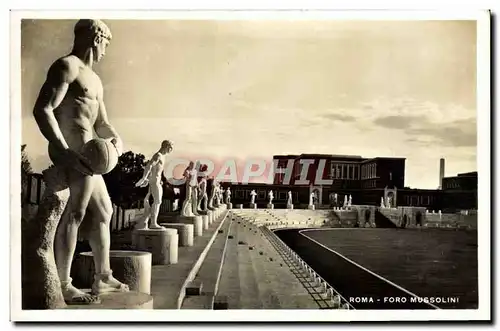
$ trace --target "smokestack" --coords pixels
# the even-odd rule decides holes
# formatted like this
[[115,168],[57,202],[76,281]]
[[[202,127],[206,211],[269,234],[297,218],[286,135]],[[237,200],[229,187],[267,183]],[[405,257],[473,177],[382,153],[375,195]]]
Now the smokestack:
[[445,160],[446,159],[442,158],[440,160],[440,164],[439,181],[439,189],[442,189],[443,187],[443,179],[445,175]]

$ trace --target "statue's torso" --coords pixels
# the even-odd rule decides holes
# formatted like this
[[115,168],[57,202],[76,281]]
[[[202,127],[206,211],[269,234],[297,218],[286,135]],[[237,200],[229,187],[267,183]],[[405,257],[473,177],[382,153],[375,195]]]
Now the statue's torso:
[[159,157],[158,156],[158,160],[152,167],[148,178],[150,183],[160,183],[161,181],[161,175],[164,168],[164,164],[165,158],[161,153],[157,153]]
[[[54,110],[54,114],[59,124],[59,126],[70,148],[75,149],[80,149],[83,144],[92,138],[92,131],[98,115],[99,107],[98,97],[103,95],[103,87],[100,79],[94,71],[89,67],[82,64],[79,67],[79,73],[76,79],[70,84],[67,92],[59,106]],[[70,59],[73,61],[81,61],[78,59]]]
[[[68,90],[59,106],[54,111],[54,115],[59,125],[61,131],[70,149],[80,151],[84,144],[93,138],[93,128],[98,116],[99,108],[99,96],[102,97],[103,91],[101,80],[97,75],[90,67],[85,66],[76,56],[68,59],[74,62],[80,61],[78,77],[69,85]],[[53,146],[49,144],[49,154],[55,163],[54,158],[57,159],[58,152]]]

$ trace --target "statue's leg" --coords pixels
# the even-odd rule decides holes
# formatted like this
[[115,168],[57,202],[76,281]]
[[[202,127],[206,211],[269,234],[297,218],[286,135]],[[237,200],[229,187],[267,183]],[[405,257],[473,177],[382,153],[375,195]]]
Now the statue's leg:
[[93,254],[96,273],[94,278],[94,282],[92,286],[92,293],[97,294],[120,291],[125,292],[129,290],[129,287],[115,279],[112,275],[112,271],[110,267],[110,260],[109,256],[110,248],[110,232],[109,225],[113,211],[111,201],[102,176],[98,175],[94,175],[94,188],[89,203],[89,210],[93,216],[91,229],[89,235],[89,241]]
[[151,223],[150,228],[153,229],[160,229],[163,227],[159,225],[158,226],[157,220],[160,208],[162,201],[162,188],[160,183],[156,183],[158,184],[152,185],[151,190],[154,200],[151,213]]
[[192,204],[191,209],[192,207],[192,212],[195,216],[199,216],[198,209],[197,211],[198,203],[198,193],[196,189],[194,188],[191,189],[192,195]]
[[84,218],[90,200],[94,185],[94,177],[83,175],[72,170],[68,170],[68,177],[70,193],[68,204],[62,216],[57,229],[54,244],[54,253],[63,296],[65,300],[68,304],[75,304],[96,303],[100,301],[94,296],[87,294],[74,287],[70,275],[71,267],[78,237],[78,230]]
[[203,196],[203,210],[207,210],[208,208],[207,203],[208,199],[208,195],[205,193]]
[[192,213],[190,212],[191,206],[191,198],[192,194],[191,192],[192,190],[190,186],[187,186],[186,189],[186,195],[182,208],[181,215],[186,216],[191,216]]
[[148,226],[148,222],[150,218],[151,212],[151,207],[149,201],[151,189],[148,189],[148,192],[143,202],[144,202],[144,211],[142,216],[136,223],[134,227],[134,229],[146,229]]
[[201,207],[203,196],[199,196],[198,198],[197,209],[199,211],[201,211]]

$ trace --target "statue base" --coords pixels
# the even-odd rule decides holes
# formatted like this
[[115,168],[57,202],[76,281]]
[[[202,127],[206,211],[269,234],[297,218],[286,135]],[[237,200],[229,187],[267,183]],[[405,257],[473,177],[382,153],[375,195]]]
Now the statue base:
[[267,208],[270,209],[274,209],[274,204],[267,204]]
[[209,216],[207,215],[202,215],[201,218],[202,216],[203,228],[204,230],[208,230],[209,226]]
[[176,264],[178,261],[178,234],[176,229],[169,229],[164,228],[160,229],[144,229],[134,230],[132,234],[132,244],[136,250],[143,251],[147,251],[152,253],[152,264],[157,265]]
[[213,216],[214,214],[212,210],[208,210],[207,213],[209,225],[211,225],[213,222],[214,221]]
[[308,205],[308,209],[311,210],[315,210],[315,205]]
[[287,207],[287,209],[294,209],[294,208],[293,204],[288,204]]
[[226,205],[228,210],[232,209],[233,206],[232,203],[227,203]]
[[253,203],[250,203],[250,209],[257,209],[257,204]]
[[[128,285],[131,291],[135,291],[147,294],[150,294],[151,288],[151,276],[152,254],[148,252],[117,250],[112,250],[109,252],[110,258],[110,266],[114,277],[118,280]],[[73,267],[74,272],[72,272],[73,284],[78,288],[88,286],[94,282],[95,269],[93,257],[93,253],[91,252],[83,252],[78,255],[74,262]]]
[[191,224],[193,224],[194,228],[194,235],[195,237],[204,235],[203,234],[203,221],[201,216],[182,216],[182,215],[177,217],[178,223]]
[[[127,292],[116,292],[108,293],[100,295],[101,303],[97,304],[85,305],[79,304],[71,305],[67,305],[64,309],[86,309],[90,310],[97,309],[153,309],[153,297],[149,294],[132,291]],[[82,290],[85,292],[90,292],[90,290]]]
[[179,246],[182,247],[188,247],[193,246],[194,242],[194,225],[192,224],[176,223],[161,223],[160,225],[168,229],[176,229],[178,233],[179,237]]

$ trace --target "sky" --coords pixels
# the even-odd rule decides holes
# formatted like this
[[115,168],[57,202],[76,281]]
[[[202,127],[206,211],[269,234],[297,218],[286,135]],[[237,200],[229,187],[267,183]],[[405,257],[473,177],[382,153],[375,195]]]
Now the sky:
[[[439,158],[446,158],[446,176],[477,170],[476,87],[476,23],[472,21],[268,21],[103,20],[112,31],[113,37],[104,59],[93,68],[102,79],[108,117],[123,139],[125,149],[151,157],[163,139],[170,139],[174,145],[173,157],[228,159],[262,158],[271,161],[274,154],[313,153],[360,155],[364,157],[406,157],[405,187],[436,189],[439,184]],[[54,60],[69,53],[72,47],[74,20],[24,20],[21,27],[22,138],[35,171],[40,171],[49,165],[45,140],[38,129],[32,115],[32,108],[49,67]]]

